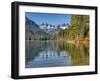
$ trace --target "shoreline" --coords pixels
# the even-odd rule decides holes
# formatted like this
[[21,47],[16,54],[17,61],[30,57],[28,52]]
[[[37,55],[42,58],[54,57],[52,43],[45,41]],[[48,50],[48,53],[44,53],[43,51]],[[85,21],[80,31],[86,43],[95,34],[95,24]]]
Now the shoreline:
[[69,40],[65,39],[61,39],[57,40],[59,39],[53,40],[24,40],[27,41],[63,41],[67,43],[74,44],[89,44],[89,39],[87,38],[83,38],[85,39],[67,39]]

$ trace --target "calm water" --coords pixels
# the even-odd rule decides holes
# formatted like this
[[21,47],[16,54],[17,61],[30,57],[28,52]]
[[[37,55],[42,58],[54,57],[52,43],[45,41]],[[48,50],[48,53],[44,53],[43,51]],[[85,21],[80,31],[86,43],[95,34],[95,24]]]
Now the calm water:
[[25,65],[25,67],[28,68],[43,67],[51,67],[66,66],[84,65],[88,65],[89,63],[89,49],[88,45],[75,45],[66,43],[62,41],[50,40],[43,41],[37,40],[33,40],[35,41],[26,41],[26,49],[25,62],[26,60]]

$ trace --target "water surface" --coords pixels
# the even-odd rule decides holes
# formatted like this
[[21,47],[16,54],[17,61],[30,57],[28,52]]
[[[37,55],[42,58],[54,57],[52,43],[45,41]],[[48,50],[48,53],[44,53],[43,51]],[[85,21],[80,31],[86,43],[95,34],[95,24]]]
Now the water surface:
[[36,40],[32,41],[26,41],[26,46],[25,50],[26,48],[25,61],[25,68],[32,68],[39,67],[37,68],[42,67],[51,67],[66,66],[74,66],[79,65],[77,66],[82,65],[89,65],[89,49],[88,45],[83,45],[85,44],[80,45],[70,44],[63,41],[51,40]]

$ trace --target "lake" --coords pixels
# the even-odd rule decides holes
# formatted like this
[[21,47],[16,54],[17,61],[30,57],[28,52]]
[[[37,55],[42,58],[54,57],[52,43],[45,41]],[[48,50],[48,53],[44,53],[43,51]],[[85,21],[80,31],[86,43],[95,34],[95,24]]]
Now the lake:
[[74,44],[70,44],[63,41],[53,40],[27,40],[25,44],[26,44],[25,49],[25,68],[32,68],[47,67],[53,67],[68,66],[76,66],[89,65],[89,45],[79,44],[80,45]]

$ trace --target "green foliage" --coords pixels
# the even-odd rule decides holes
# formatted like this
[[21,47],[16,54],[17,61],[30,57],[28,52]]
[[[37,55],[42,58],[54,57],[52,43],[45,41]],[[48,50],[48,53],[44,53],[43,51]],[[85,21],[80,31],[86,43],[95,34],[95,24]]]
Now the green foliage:
[[75,39],[79,38],[77,39],[82,38],[89,37],[89,16],[87,15],[72,15],[71,18],[71,26],[70,24],[69,29],[66,29],[59,32],[59,37],[66,39]]

